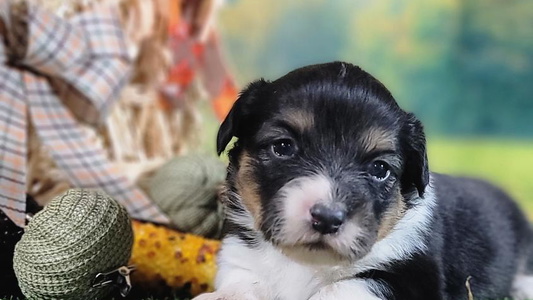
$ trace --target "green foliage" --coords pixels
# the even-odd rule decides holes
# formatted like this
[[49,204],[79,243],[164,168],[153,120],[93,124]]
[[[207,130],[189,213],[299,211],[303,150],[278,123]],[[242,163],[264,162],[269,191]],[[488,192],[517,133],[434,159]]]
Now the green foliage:
[[314,0],[284,0],[252,1],[237,0],[230,2],[222,12],[221,26],[230,62],[241,84],[260,77],[272,79],[298,66],[333,60],[346,60],[360,65],[385,83],[404,107],[418,114],[430,132],[449,135],[475,136],[480,135],[533,137],[533,34],[533,2],[529,0],[502,1],[498,0],[413,0],[409,1],[389,0],[342,0],[336,1]]
[[455,107],[458,114],[458,125],[464,125],[469,132],[488,134],[495,133],[499,134],[529,136],[533,135],[533,125],[532,121],[533,104],[531,100],[533,93],[533,86],[527,83],[533,80],[533,42],[531,29],[533,25],[533,4],[529,1],[512,1],[505,3],[495,0],[470,0],[462,2],[460,33],[458,43],[458,50],[454,52],[457,78],[462,83],[460,93],[463,97],[455,101]]

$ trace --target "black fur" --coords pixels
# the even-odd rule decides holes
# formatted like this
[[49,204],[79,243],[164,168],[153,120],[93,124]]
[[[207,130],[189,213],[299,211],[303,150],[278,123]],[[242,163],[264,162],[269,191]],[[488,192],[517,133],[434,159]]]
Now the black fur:
[[[281,207],[273,198],[283,185],[298,177],[324,172],[337,183],[334,196],[350,216],[358,215],[369,236],[363,243],[367,246],[353,257],[360,258],[368,252],[374,242],[385,211],[393,205],[395,192],[400,194],[408,210],[414,193],[423,198],[430,179],[424,134],[422,124],[414,115],[401,110],[390,93],[381,83],[358,67],[344,63],[337,62],[298,69],[273,82],[259,80],[249,85],[240,96],[219,131],[217,139],[217,152],[222,153],[232,138],[237,137],[237,142],[229,153],[228,192],[228,210],[244,209],[238,205],[236,183],[242,157],[246,152],[251,160],[252,176],[258,187],[257,192],[261,201],[263,221],[258,232],[227,220],[228,234],[237,235],[252,247],[260,238],[277,245],[279,230],[275,221]],[[353,276],[373,280],[376,293],[387,299],[406,300],[446,300],[467,299],[466,280],[470,275],[472,290],[478,299],[493,299],[510,296],[513,277],[519,272],[531,273],[532,234],[527,220],[510,198],[500,190],[482,181],[432,174],[432,183],[436,192],[437,204],[425,241],[429,249],[424,252],[418,252],[404,261],[392,262],[387,270],[371,270]],[[394,136],[394,147],[382,153],[363,149],[361,141],[365,132],[375,128],[384,130]],[[283,117],[286,112],[296,110],[313,115],[313,126],[300,132],[289,125]],[[379,183],[369,179],[368,165],[377,158],[387,162],[391,169],[390,179]],[[298,155],[286,159],[272,156],[272,144],[283,139],[293,141]]]
[[[532,243],[529,223],[514,202],[502,191],[483,181],[467,178],[458,178],[434,173],[433,178],[438,201],[435,217],[431,225],[431,234],[427,238],[426,242],[430,247],[426,253],[418,253],[408,260],[393,264],[386,271],[378,270],[366,272],[357,276],[378,280],[384,284],[387,290],[392,291],[392,295],[386,299],[443,299],[448,300],[467,299],[466,281],[470,277],[471,290],[476,299],[503,299],[510,296],[512,282],[519,266],[531,257]],[[526,266],[525,273],[530,275],[532,270]]]

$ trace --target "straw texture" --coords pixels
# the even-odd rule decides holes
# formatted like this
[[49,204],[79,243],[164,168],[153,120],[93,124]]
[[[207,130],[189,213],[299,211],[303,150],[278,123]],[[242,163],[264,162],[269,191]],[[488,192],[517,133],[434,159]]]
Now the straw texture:
[[100,299],[111,291],[108,289],[95,289],[91,287],[93,278],[97,273],[107,271],[126,264],[130,258],[133,239],[131,223],[126,210],[110,197],[102,192],[93,190],[75,189],[53,199],[47,207],[35,216],[26,228],[21,240],[16,246],[14,258],[14,269],[24,295],[29,299]]

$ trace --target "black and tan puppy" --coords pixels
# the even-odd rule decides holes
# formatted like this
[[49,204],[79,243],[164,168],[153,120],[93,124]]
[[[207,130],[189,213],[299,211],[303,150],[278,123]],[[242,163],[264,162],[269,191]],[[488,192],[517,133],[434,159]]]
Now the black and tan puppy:
[[197,298],[203,300],[349,300],[353,299],[452,300],[467,299],[466,281],[468,277],[475,299],[493,299],[511,296],[521,299],[533,296],[532,234],[527,220],[508,196],[497,188],[477,180],[450,177],[429,172],[423,128],[415,116],[402,110],[386,88],[377,80],[356,66],[335,62],[298,69],[272,82],[261,80],[250,84],[242,94],[221,126],[218,136],[218,151],[222,152],[233,137],[238,138],[230,153],[226,195],[227,231],[219,258],[219,269],[216,281],[217,291]]

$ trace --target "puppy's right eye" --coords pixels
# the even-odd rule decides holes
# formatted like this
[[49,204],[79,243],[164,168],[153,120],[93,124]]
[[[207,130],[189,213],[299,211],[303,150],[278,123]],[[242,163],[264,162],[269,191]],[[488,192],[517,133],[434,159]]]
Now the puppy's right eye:
[[286,157],[284,158],[292,157],[296,152],[296,148],[293,141],[292,141],[288,139],[283,139],[281,140],[276,141],[271,145],[271,149],[273,153],[273,154],[279,157]]
[[386,162],[379,160],[374,162],[373,162],[370,167],[369,174],[375,179],[380,182],[385,181],[390,175],[390,167]]

